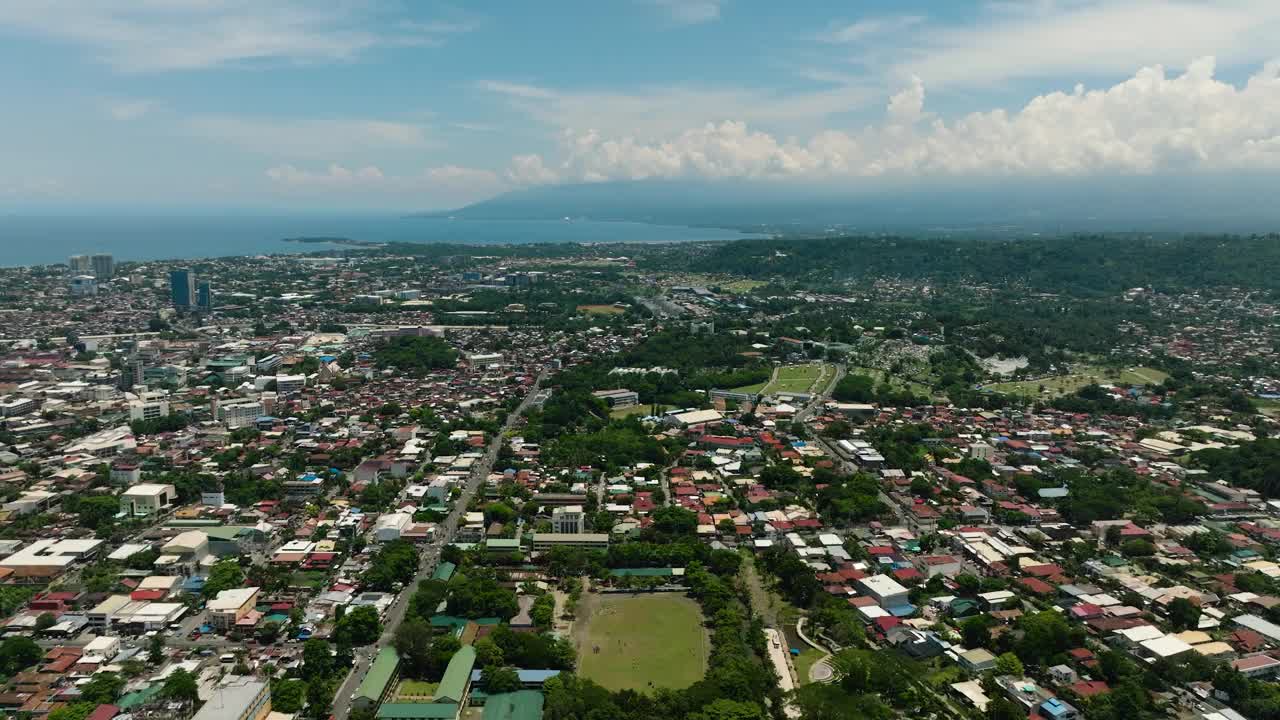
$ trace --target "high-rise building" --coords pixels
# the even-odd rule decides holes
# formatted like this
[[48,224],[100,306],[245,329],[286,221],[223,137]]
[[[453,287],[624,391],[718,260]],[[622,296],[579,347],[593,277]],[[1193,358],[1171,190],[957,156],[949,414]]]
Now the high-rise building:
[[90,296],[98,294],[97,280],[92,275],[77,275],[72,277],[70,284],[70,293],[74,296]]
[[109,280],[114,276],[115,268],[114,257],[110,254],[95,254],[91,258],[92,273],[99,282]]
[[69,257],[68,263],[71,275],[84,275],[92,272],[92,263],[90,257],[86,255],[74,255]]
[[206,281],[198,282],[197,291],[197,306],[202,310],[211,310],[212,306],[212,292],[210,283]]
[[190,269],[178,269],[170,272],[171,298],[174,306],[179,309],[190,309],[198,298],[195,283],[195,276]]

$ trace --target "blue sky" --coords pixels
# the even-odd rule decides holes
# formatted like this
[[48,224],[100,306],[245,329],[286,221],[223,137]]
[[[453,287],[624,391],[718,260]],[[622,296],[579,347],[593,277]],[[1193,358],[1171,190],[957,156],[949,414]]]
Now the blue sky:
[[0,14],[0,208],[62,207],[446,208],[530,185],[652,178],[768,178],[857,187],[884,178],[942,178],[1271,171],[1280,166],[1280,4],[1272,0],[1063,0],[778,2],[774,0],[615,0],[448,4],[417,0],[6,0]]

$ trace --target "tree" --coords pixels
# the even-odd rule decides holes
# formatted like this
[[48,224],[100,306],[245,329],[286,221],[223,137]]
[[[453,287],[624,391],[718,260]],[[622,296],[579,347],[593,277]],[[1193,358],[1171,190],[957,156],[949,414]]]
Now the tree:
[[476,664],[482,667],[500,666],[504,664],[505,660],[503,651],[491,637],[485,637],[476,641],[474,648],[476,652]]
[[41,614],[36,618],[35,628],[37,632],[42,632],[52,627],[57,624],[57,618],[52,613],[46,612]]
[[765,716],[761,707],[756,702],[742,701],[722,698],[716,700],[705,706],[699,711],[689,716],[690,720],[765,720]]
[[165,639],[162,634],[158,633],[150,639],[149,646],[148,661],[153,665],[158,665],[163,662],[165,655],[164,656]]
[[308,682],[307,693],[306,717],[316,720],[321,720],[329,716],[337,683],[327,678],[313,678]]
[[515,692],[522,687],[518,674],[514,668],[506,667],[487,667],[483,669],[481,681],[488,693],[493,694]]
[[1016,655],[1010,652],[1006,652],[998,656],[995,663],[995,671],[997,675],[1009,675],[1017,678],[1022,678],[1025,674],[1025,670],[1022,662]]
[[1180,597],[1171,601],[1168,607],[1168,614],[1169,620],[1174,630],[1193,630],[1198,627],[1201,614],[1201,609],[1188,599]]
[[403,671],[407,676],[417,678],[425,677],[431,668],[431,653],[433,638],[433,633],[429,623],[417,617],[405,620],[396,630],[393,640],[393,645],[401,658]]
[[999,695],[989,701],[986,711],[986,720],[1026,720],[1028,713],[1015,703],[1002,695]]
[[337,623],[334,633],[335,642],[353,647],[361,647],[376,642],[381,634],[381,623],[377,611],[374,607],[365,605],[358,607],[344,615]]
[[207,598],[215,598],[219,592],[243,586],[245,576],[239,564],[234,558],[216,562],[211,569],[209,576],[202,590],[202,594]]
[[59,708],[54,710],[47,715],[47,720],[85,720],[97,707],[94,703],[81,702]]
[[271,690],[271,698],[273,709],[283,713],[296,713],[302,710],[308,683],[298,679],[281,679],[272,683]]
[[990,646],[991,641],[990,627],[992,623],[990,616],[982,615],[966,620],[960,624],[961,636],[965,647],[971,649]]
[[125,680],[114,673],[108,672],[101,672],[96,674],[80,688],[81,692],[81,698],[96,705],[114,703],[119,696],[125,685]]
[[0,645],[0,673],[8,676],[25,669],[36,663],[42,657],[43,652],[39,645],[29,638],[20,636],[14,636],[5,639]]
[[324,639],[312,638],[303,643],[303,671],[309,677],[327,677],[333,672],[334,662],[330,643]]
[[975,596],[981,589],[981,580],[976,576],[969,574],[961,574],[955,577],[956,584],[960,593],[966,596]]
[[256,633],[259,641],[265,644],[272,644],[278,639],[282,631],[282,627],[281,623],[275,622],[266,622],[257,629]]
[[198,684],[194,675],[182,668],[177,668],[166,679],[161,692],[166,698],[188,701],[193,703],[198,701]]

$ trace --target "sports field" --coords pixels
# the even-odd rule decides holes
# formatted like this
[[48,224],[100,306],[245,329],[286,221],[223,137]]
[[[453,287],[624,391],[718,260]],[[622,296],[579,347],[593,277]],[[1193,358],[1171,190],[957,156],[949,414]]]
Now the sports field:
[[600,595],[588,593],[583,595],[584,607],[580,605],[578,624],[586,627],[574,629],[577,643],[579,674],[611,690],[631,689],[644,692],[658,688],[682,689],[704,677],[709,653],[709,644],[699,605],[692,599],[673,593],[658,593],[646,595]]
[[575,309],[580,313],[595,315],[610,315],[623,314],[626,309],[612,305],[580,305]]

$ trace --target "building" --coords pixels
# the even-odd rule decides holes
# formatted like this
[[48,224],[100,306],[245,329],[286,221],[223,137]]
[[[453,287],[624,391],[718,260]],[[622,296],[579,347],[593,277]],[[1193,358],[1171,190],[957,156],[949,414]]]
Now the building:
[[279,396],[295,394],[305,389],[306,383],[306,375],[278,375],[275,377],[276,387],[276,391]]
[[265,414],[261,401],[249,400],[232,401],[218,404],[218,420],[224,423],[227,428],[235,429],[254,425],[257,419]]
[[210,555],[210,547],[209,536],[204,532],[197,530],[191,530],[179,534],[162,546],[155,562],[156,572],[166,575],[194,575],[196,571]]
[[194,273],[189,269],[177,269],[170,272],[170,286],[171,300],[174,307],[181,310],[190,309],[197,301],[196,279]]
[[622,389],[613,389],[609,390],[602,390],[593,392],[592,395],[598,399],[604,400],[610,408],[619,408],[632,407],[638,404],[639,400],[638,393],[630,390]]
[[1246,677],[1252,679],[1267,679],[1275,676],[1280,670],[1280,660],[1265,654],[1259,654],[1238,659],[1231,662],[1232,667]]
[[451,658],[435,694],[435,702],[448,702],[462,705],[467,695],[476,659],[476,652],[473,646],[465,645]]
[[876,575],[863,578],[856,581],[864,594],[874,598],[881,607],[891,610],[897,607],[909,606],[908,589],[887,575]]
[[579,534],[583,532],[584,508],[580,505],[570,505],[572,506],[556,507],[552,509],[552,521],[553,533],[560,534]]
[[387,513],[379,517],[374,530],[374,537],[377,542],[389,542],[399,539],[413,524],[413,516],[409,513]]
[[71,274],[89,274],[93,272],[92,263],[90,257],[86,255],[74,255],[69,257],[68,263]]
[[209,621],[214,628],[223,631],[233,628],[237,622],[253,611],[260,591],[259,587],[247,587],[226,590],[219,592],[217,596],[207,604]]
[[364,679],[357,689],[351,705],[353,710],[363,712],[373,712],[394,692],[400,664],[399,656],[393,647],[385,646],[380,649]]
[[146,421],[159,419],[170,415],[170,407],[167,400],[137,400],[129,402],[130,421]]
[[71,278],[69,286],[69,292],[74,296],[94,296],[98,294],[98,286],[97,279],[90,275],[76,275]]
[[129,488],[120,495],[120,512],[129,517],[154,515],[169,507],[177,499],[176,488],[171,484],[164,484],[144,483]]
[[0,402],[0,417],[12,417],[22,415],[40,408],[41,403],[39,399],[27,397],[9,397]]
[[558,547],[576,547],[590,549],[607,549],[609,544],[609,535],[601,533],[583,533],[573,534],[551,533],[534,533],[533,540],[533,550],[538,551],[546,551]]
[[198,282],[196,296],[196,304],[199,309],[207,311],[212,309],[213,296],[211,286],[208,281]]
[[100,540],[83,539],[73,540],[40,539],[0,561],[0,568],[7,568],[13,571],[11,578],[51,578],[62,574],[75,562],[90,559],[96,555],[104,543]]
[[269,684],[245,677],[230,676],[215,688],[211,696],[191,720],[264,720],[271,712]]
[[93,275],[99,281],[106,281],[111,279],[115,273],[115,263],[112,254],[94,254],[90,259]]

